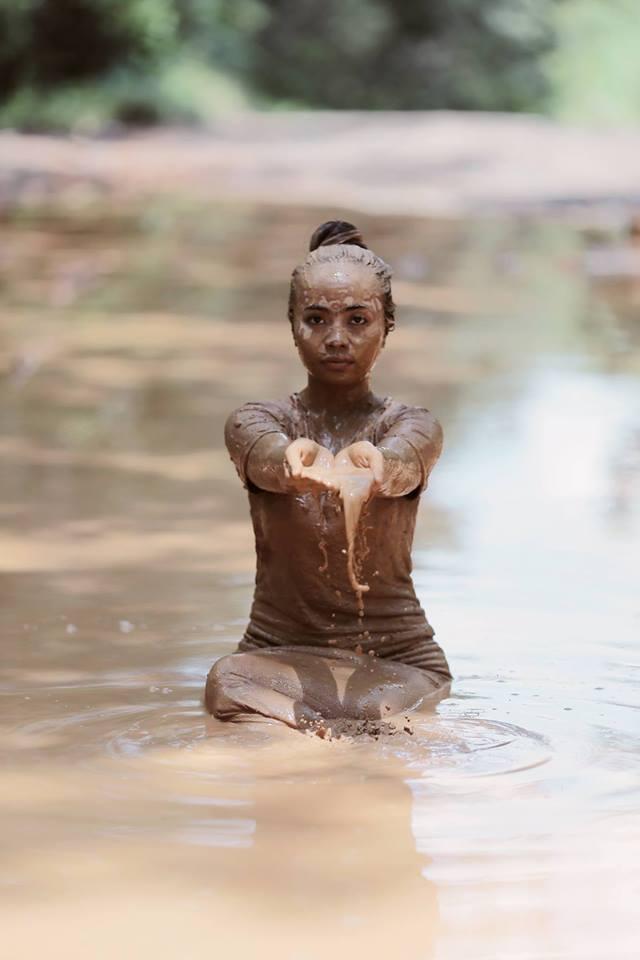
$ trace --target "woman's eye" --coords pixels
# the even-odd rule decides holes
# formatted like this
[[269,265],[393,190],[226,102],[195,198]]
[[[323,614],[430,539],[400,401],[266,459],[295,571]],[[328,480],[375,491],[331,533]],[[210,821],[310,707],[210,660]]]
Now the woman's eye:
[[358,325],[363,325],[368,322],[366,317],[362,315],[354,315],[350,318],[352,323]]
[[324,318],[319,315],[311,315],[305,318],[307,323],[311,325],[319,325],[324,322]]

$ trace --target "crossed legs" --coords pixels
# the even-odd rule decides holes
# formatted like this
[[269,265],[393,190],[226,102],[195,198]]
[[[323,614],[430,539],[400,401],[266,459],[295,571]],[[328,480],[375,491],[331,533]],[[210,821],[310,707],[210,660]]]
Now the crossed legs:
[[299,646],[287,646],[278,648],[236,653],[220,658],[209,671],[205,691],[205,701],[208,711],[220,719],[233,720],[248,714],[257,714],[279,720],[292,727],[298,728],[329,719],[378,720],[415,707],[424,699],[440,691],[446,684],[445,679],[399,662],[344,650]]

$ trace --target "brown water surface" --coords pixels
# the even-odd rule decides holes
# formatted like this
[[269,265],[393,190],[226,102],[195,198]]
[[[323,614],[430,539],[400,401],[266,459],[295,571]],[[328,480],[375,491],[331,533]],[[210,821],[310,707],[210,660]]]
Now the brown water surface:
[[[7,957],[194,957],[229,950],[238,957],[321,958],[361,953],[371,958],[607,960],[638,956],[639,802],[640,311],[637,277],[611,269],[590,277],[583,239],[566,228],[527,221],[464,223],[357,217],[372,246],[395,266],[399,321],[376,370],[378,391],[430,407],[444,423],[445,449],[422,505],[415,543],[415,585],[456,675],[451,697],[416,720],[415,732],[376,740],[326,742],[265,722],[226,726],[204,715],[201,689],[211,661],[235,647],[246,620],[252,591],[253,552],[246,500],[221,443],[226,414],[243,400],[277,397],[304,384],[285,317],[287,278],[319,216],[302,209],[203,207],[178,198],[132,212],[80,211],[15,218],[3,225],[0,265],[2,676],[2,935]],[[602,236],[601,250],[621,241]]]

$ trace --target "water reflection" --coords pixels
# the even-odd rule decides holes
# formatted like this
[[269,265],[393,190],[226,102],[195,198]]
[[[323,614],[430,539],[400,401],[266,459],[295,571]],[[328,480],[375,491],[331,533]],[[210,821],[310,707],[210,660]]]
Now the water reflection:
[[[372,957],[386,957],[394,948],[426,958],[433,956],[438,923],[436,886],[423,876],[426,859],[417,853],[411,829],[411,793],[402,780],[402,768],[389,759],[382,766],[371,757],[355,756],[336,743],[328,766],[325,745],[318,756],[317,741],[272,733],[269,739],[250,729],[245,735],[245,745],[253,748],[250,756],[222,750],[214,740],[178,760],[176,754],[155,755],[155,765],[128,770],[126,788],[116,781],[100,795],[96,778],[86,772],[52,781],[47,798],[47,815],[57,817],[56,847],[49,846],[51,832],[41,831],[38,864],[30,860],[19,846],[8,851],[4,874],[11,877],[13,909],[8,916],[8,944],[29,953],[39,943],[39,932],[19,925],[25,896],[41,922],[50,920],[49,904],[74,890],[69,863],[91,892],[83,895],[83,911],[74,915],[66,945],[70,956],[80,956],[80,946],[96,927],[96,898],[111,886],[113,870],[121,870],[115,902],[114,926],[127,940],[138,937],[148,901],[162,903],[170,889],[176,901],[168,916],[145,928],[145,940],[162,957],[174,955],[166,940],[178,918],[185,923],[183,947],[187,952],[212,939],[220,946],[232,947],[241,956],[253,956],[256,949],[269,956],[322,958],[329,951],[345,951],[364,941]],[[27,801],[29,820],[41,809],[33,794],[34,781],[12,782],[13,804],[5,795],[3,806],[17,820],[16,800]],[[78,816],[79,792],[98,810],[105,826],[95,833],[94,812]],[[137,920],[120,909],[124,891],[141,908]],[[64,841],[66,862],[61,864],[57,850]],[[86,830],[92,838],[90,852],[82,842]],[[195,928],[190,913],[195,905],[200,913]],[[126,794],[126,815],[118,808]],[[164,792],[161,803],[155,791],[161,786]],[[113,907],[115,890],[108,897]]]
[[269,725],[223,726],[205,715],[200,699],[211,659],[232,649],[243,629],[252,591],[253,551],[244,497],[220,442],[227,410],[249,398],[278,396],[300,385],[284,311],[288,275],[319,215],[304,210],[215,208],[165,201],[139,213],[9,221],[0,269],[1,483],[3,821],[6,827],[4,935],[14,955],[36,955],[46,937],[64,936],[66,956],[110,956],[152,948],[158,957],[229,948],[237,955],[317,956],[363,948],[369,956],[599,958],[609,955],[611,929],[620,929],[620,956],[636,954],[640,935],[630,897],[639,858],[636,636],[640,622],[636,578],[640,494],[637,441],[640,407],[637,289],[617,253],[629,240],[602,236],[596,248],[568,227],[532,221],[465,223],[353,217],[396,269],[400,321],[378,366],[379,390],[434,409],[445,425],[446,447],[420,514],[415,547],[415,584],[457,676],[451,697],[417,722],[416,734],[358,743],[315,741]]

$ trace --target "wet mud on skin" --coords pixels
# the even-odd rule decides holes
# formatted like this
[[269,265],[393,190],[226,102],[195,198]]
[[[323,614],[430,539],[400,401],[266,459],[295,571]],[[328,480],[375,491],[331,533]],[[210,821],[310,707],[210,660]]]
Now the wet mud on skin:
[[564,228],[529,221],[466,223],[367,218],[345,211],[395,268],[398,323],[376,368],[376,391],[431,408],[443,423],[446,447],[419,513],[414,552],[415,587],[456,675],[450,697],[411,714],[411,730],[375,737],[307,737],[265,720],[226,725],[206,715],[201,700],[204,677],[213,659],[234,650],[245,626],[253,587],[253,545],[245,498],[221,442],[224,419],[246,397],[279,397],[302,386],[285,314],[288,274],[318,213],[298,209],[217,207],[208,211],[184,199],[149,204],[144,211],[36,211],[2,225],[0,332],[2,732],[2,931],[9,956],[139,957],[141,944],[158,959],[229,949],[238,957],[343,956],[357,948],[373,958],[602,960],[635,957],[640,947],[637,902],[640,854],[637,637],[640,624],[636,576],[640,519],[640,319],[637,280],[622,235],[580,236]]

